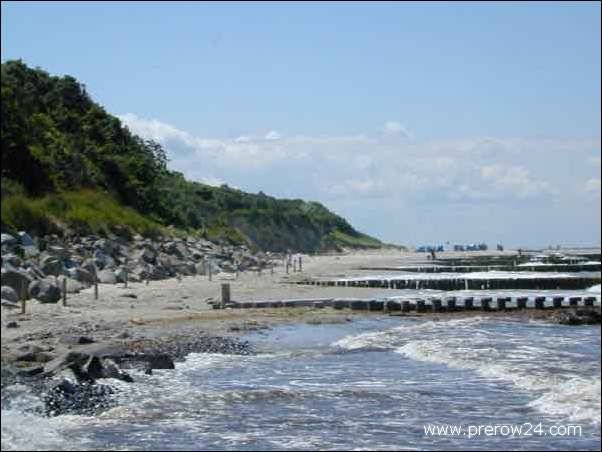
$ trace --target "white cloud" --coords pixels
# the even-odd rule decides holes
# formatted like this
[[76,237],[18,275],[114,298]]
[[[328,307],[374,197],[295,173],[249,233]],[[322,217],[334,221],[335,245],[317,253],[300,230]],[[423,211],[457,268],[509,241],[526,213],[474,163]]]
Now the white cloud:
[[265,135],[264,139],[269,141],[272,140],[277,140],[281,139],[281,135],[278,132],[274,131],[270,131]]
[[584,188],[586,192],[596,194],[600,197],[601,189],[601,179],[599,178],[590,178],[585,184]]
[[513,166],[509,167],[498,164],[492,164],[494,165],[482,166],[480,170],[481,178],[493,188],[492,194],[499,193],[510,193],[520,198],[524,198],[547,194],[551,194],[552,190],[549,184],[545,181],[534,178],[530,175],[528,170],[520,166]]
[[260,190],[276,195],[299,196],[337,203],[343,199],[371,196],[380,198],[393,205],[401,200],[418,203],[466,200],[467,202],[507,200],[523,200],[540,197],[569,197],[583,192],[583,187],[575,187],[574,180],[592,178],[590,160],[593,150],[600,148],[600,139],[542,139],[487,137],[477,137],[419,142],[407,140],[401,125],[390,120],[386,128],[395,133],[373,136],[362,135],[322,136],[301,135],[284,137],[273,131],[262,137],[243,135],[233,139],[200,137],[159,121],[143,119],[133,114],[127,114],[120,117],[133,132],[160,142],[168,152],[172,167],[194,180],[232,183],[254,192]]
[[391,135],[399,135],[403,136],[407,138],[411,138],[411,135],[407,127],[400,123],[395,121],[387,121],[384,128],[386,134]]
[[220,178],[211,176],[207,176],[199,178],[199,182],[212,186],[217,187],[227,184],[228,183],[224,180]]

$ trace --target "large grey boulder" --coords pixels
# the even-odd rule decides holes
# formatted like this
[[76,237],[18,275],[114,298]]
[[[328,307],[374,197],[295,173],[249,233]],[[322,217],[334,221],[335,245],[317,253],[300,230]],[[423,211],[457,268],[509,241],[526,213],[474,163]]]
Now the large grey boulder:
[[72,294],[78,293],[87,288],[88,286],[74,279],[63,276],[59,276],[58,279],[59,286],[62,291],[63,285],[63,281],[66,281],[66,287],[67,293]]
[[94,248],[101,251],[106,255],[112,255],[116,253],[119,248],[119,245],[112,241],[108,239],[98,239],[94,244]]
[[61,298],[61,291],[58,286],[47,280],[41,280],[37,281],[33,281],[29,286],[29,296],[43,303],[57,303]]
[[89,286],[94,284],[95,280],[95,274],[81,267],[74,267],[76,268],[71,268],[67,270],[68,276],[74,280]]
[[97,265],[99,269],[105,269],[110,268],[115,266],[115,261],[110,255],[106,254],[102,251],[97,249],[93,254],[93,258]]
[[16,238],[9,234],[2,233],[1,236],[1,246],[3,250],[8,249],[18,244],[18,240]]
[[63,265],[61,261],[57,258],[51,255],[47,255],[40,260],[41,269],[46,276],[58,276],[63,273]]
[[25,272],[17,269],[9,265],[1,268],[1,285],[10,287],[18,294],[20,294],[23,287],[28,288],[30,284],[34,279],[32,276]]
[[139,251],[139,252],[136,257],[137,260],[141,263],[155,264],[156,263],[157,255],[156,251],[155,251],[149,247],[146,247]]
[[108,270],[103,270],[98,273],[98,280],[100,283],[107,284],[116,284],[117,282],[117,278],[114,271]]
[[19,301],[19,298],[17,292],[12,288],[8,286],[2,286],[1,289],[1,299],[4,300],[15,303]]

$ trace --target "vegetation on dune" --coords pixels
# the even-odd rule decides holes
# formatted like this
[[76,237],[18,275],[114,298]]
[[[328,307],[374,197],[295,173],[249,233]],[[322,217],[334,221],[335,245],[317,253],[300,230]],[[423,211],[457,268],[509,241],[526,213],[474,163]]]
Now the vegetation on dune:
[[2,64],[1,74],[2,190],[2,224],[12,228],[33,230],[42,233],[63,227],[100,233],[122,229],[147,235],[176,230],[197,233],[209,239],[238,244],[245,243],[259,249],[278,251],[303,251],[308,252],[346,247],[368,248],[382,246],[379,241],[356,231],[348,222],[317,203],[298,200],[281,200],[262,194],[250,194],[224,186],[214,187],[186,180],[183,175],[168,169],[166,151],[158,144],[132,134],[120,121],[91,100],[84,86],[69,76],[60,77],[52,76],[40,69],[31,69],[20,61],[10,61]]

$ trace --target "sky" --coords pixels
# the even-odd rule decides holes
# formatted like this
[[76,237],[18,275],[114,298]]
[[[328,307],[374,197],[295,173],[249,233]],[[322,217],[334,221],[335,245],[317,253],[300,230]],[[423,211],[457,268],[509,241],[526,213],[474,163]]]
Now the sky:
[[92,97],[137,134],[160,142],[168,152],[171,167],[193,180],[282,197],[316,200],[349,220],[357,229],[389,242],[410,245],[437,243],[499,243],[512,247],[600,245],[601,141],[601,18],[599,2],[284,3],[104,2],[8,2],[1,5],[1,60],[18,59],[56,75],[70,74],[85,84]]

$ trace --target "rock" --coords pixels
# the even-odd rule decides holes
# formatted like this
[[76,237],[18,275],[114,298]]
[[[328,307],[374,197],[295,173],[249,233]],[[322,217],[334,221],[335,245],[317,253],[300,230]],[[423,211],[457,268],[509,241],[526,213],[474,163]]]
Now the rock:
[[1,236],[1,244],[2,250],[11,248],[12,247],[18,244],[18,242],[16,238],[9,234],[2,233]]
[[2,300],[5,300],[10,302],[17,303],[19,300],[19,298],[16,291],[11,287],[7,286],[2,286],[1,289],[1,296]]
[[68,273],[69,277],[76,281],[84,284],[90,286],[94,284],[95,280],[94,269],[92,272],[82,267],[69,268]]
[[45,351],[39,351],[35,352],[33,351],[31,352],[25,352],[18,355],[15,360],[20,362],[39,363],[47,363],[51,361],[57,357],[53,354]]
[[23,262],[21,258],[15,254],[9,253],[3,253],[2,256],[2,264],[9,264],[17,268],[22,266]]
[[76,384],[67,379],[63,379],[44,394],[43,399],[45,406],[45,414],[48,416],[55,416],[68,414],[92,416],[98,414],[99,412],[112,406],[110,397],[114,392],[109,386],[86,383],[82,384]]
[[19,241],[22,246],[25,247],[34,247],[35,245],[34,241],[33,240],[26,232],[22,231],[18,233],[19,237]]
[[117,278],[114,271],[107,270],[103,270],[98,273],[98,279],[100,283],[107,284],[116,284],[117,282]]
[[152,249],[148,247],[146,247],[141,250],[140,251],[136,258],[141,263],[155,264],[156,263],[157,253]]
[[601,313],[600,309],[590,309],[580,308],[578,309],[564,310],[553,316],[550,320],[551,322],[564,325],[601,325]]
[[55,285],[47,280],[41,280],[37,281],[33,281],[29,286],[29,296],[43,303],[57,303],[61,298],[61,290]]
[[12,266],[8,266],[1,269],[1,285],[10,287],[18,294],[20,294],[23,287],[27,288],[34,279],[32,276],[25,272],[18,270]]
[[63,272],[63,265],[60,260],[53,256],[46,256],[42,258],[40,263],[41,269],[46,276],[60,276]]
[[79,380],[83,374],[82,367],[87,361],[89,359],[89,355],[83,353],[71,351],[58,357],[46,364],[44,371],[45,375],[49,376],[53,376],[66,369],[71,369],[72,371]]
[[115,260],[111,256],[106,254],[100,250],[95,250],[94,255],[93,253],[93,258],[96,263],[98,268],[103,269],[113,268],[115,265]]
[[72,294],[78,293],[87,288],[87,286],[73,279],[64,277],[65,276],[60,276],[58,279],[59,286],[62,290],[63,285],[63,281],[67,280],[66,281],[66,285],[67,293]]
[[6,324],[6,328],[11,329],[19,328],[21,326],[15,321],[11,321]]
[[125,283],[128,277],[128,271],[123,267],[121,267],[114,271],[116,282],[121,283]]
[[115,362],[109,359],[104,360],[103,378],[111,378],[120,380],[126,382],[130,383],[134,381],[132,377],[128,374],[124,372],[119,368]]
[[71,345],[78,345],[91,344],[96,342],[94,339],[88,336],[66,335],[60,337],[59,342],[64,344]]
[[98,379],[103,378],[105,374],[102,359],[96,356],[90,356],[87,361],[82,368],[82,372],[90,379],[94,381]]
[[12,309],[18,309],[20,308],[19,304],[9,301],[5,300],[1,300],[1,306],[5,308]]
[[107,239],[98,239],[94,244],[94,248],[95,248],[101,251],[106,255],[111,255],[115,254],[118,250],[119,246],[114,242]]
[[166,369],[170,370],[175,369],[175,365],[173,359],[169,355],[165,354],[157,354],[155,355],[151,355],[144,358],[147,363],[147,369],[156,370]]

